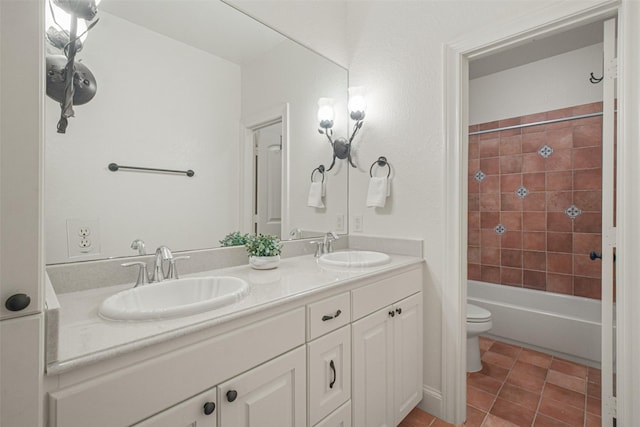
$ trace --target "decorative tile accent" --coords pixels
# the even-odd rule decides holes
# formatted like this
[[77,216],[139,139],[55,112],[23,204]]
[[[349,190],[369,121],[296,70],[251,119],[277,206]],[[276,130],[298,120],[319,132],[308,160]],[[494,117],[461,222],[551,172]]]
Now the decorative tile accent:
[[574,205],[572,205],[565,210],[565,214],[571,218],[571,219],[575,219],[576,217],[582,213],[582,211]]
[[553,152],[553,148],[545,144],[545,145],[538,150],[538,154],[542,157],[544,158],[548,158]]
[[476,181],[480,182],[487,176],[480,170],[479,170],[475,173],[474,177]]
[[523,186],[519,186],[516,190],[515,193],[520,199],[524,199],[528,194],[529,192],[527,188]]
[[501,224],[498,224],[494,229],[494,230],[498,235],[502,235],[506,232],[506,228]]

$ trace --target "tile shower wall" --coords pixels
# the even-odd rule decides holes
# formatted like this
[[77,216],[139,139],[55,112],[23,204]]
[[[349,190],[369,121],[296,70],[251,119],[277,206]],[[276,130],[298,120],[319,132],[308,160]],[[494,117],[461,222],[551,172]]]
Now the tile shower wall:
[[[589,260],[589,251],[601,252],[601,167],[602,117],[594,117],[469,136],[468,279],[600,299],[601,262]],[[599,102],[470,126],[469,132],[530,123],[602,111],[602,103]]]

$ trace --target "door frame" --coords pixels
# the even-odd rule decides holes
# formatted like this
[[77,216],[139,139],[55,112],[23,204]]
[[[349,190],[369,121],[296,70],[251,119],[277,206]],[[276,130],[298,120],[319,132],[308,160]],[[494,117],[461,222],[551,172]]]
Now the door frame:
[[639,94],[638,88],[631,76],[638,75],[640,64],[633,49],[639,39],[640,7],[631,0],[592,0],[579,2],[561,2],[497,26],[464,36],[444,45],[443,52],[443,127],[445,146],[445,231],[447,235],[444,282],[452,284],[443,288],[442,324],[445,331],[442,341],[442,407],[440,413],[448,422],[461,423],[465,420],[466,404],[466,357],[467,244],[468,102],[468,61],[523,43],[532,38],[561,31],[618,14],[619,29],[618,82],[619,86],[618,141],[618,156],[620,161],[617,170],[618,196],[617,200],[618,230],[618,257],[616,268],[618,302],[617,307],[618,376],[617,395],[618,422],[622,425],[640,425],[640,409],[633,407],[632,390],[639,385],[638,370],[639,341],[640,332],[631,328],[632,322],[640,323],[640,315],[631,310],[640,303],[640,291],[632,289],[630,279],[640,277],[638,263],[626,263],[625,259],[639,259],[640,245],[634,236],[640,235],[637,213],[640,208],[640,196],[637,189],[640,176],[636,169],[640,158],[640,149],[632,143],[640,140],[640,127],[637,122]]
[[241,232],[252,232],[254,202],[253,198],[255,175],[253,162],[254,150],[254,131],[273,123],[281,121],[282,143],[281,208],[281,237],[285,235],[290,228],[290,160],[289,137],[289,102],[282,105],[266,109],[256,114],[241,119],[241,136],[240,159],[239,178],[241,193],[239,200],[239,220]]

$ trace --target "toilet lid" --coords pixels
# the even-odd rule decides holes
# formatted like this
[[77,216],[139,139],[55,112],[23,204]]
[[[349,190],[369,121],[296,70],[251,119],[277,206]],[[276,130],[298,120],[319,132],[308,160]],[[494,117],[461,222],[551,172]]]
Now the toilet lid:
[[467,322],[476,323],[484,322],[490,320],[491,320],[491,312],[481,307],[471,304],[467,304]]

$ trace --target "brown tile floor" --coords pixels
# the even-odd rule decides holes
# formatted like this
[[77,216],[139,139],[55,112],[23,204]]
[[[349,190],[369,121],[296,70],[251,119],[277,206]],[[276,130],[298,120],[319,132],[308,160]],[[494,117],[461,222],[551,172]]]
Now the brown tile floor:
[[[480,343],[483,365],[482,371],[467,374],[467,420],[463,425],[470,427],[511,427],[515,426],[558,427],[580,426],[581,427],[601,426],[601,403],[600,399],[601,381],[600,370],[581,365],[539,352],[480,337]],[[416,408],[400,423],[399,427],[433,427],[454,426]]]

